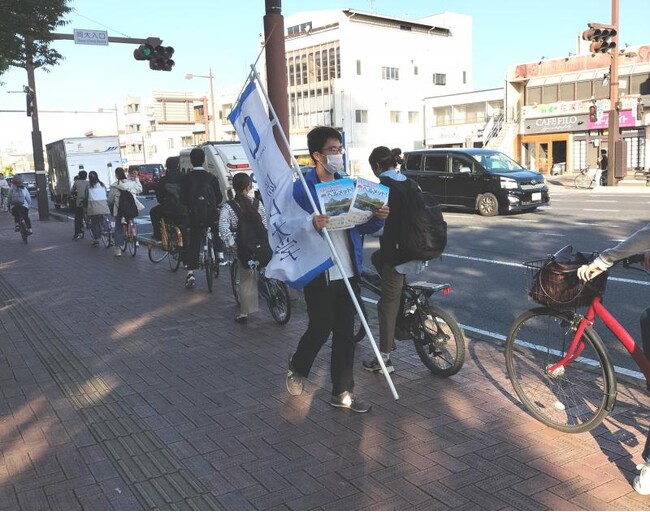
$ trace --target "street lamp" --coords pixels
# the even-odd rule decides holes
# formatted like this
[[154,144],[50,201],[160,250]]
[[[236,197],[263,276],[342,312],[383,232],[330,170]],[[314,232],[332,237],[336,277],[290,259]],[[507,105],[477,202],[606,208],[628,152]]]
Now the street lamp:
[[[210,95],[211,99],[212,119],[212,124],[213,132],[215,139],[217,138],[216,121],[216,115],[214,98],[213,79],[213,75],[210,67],[208,75],[201,75],[193,74],[189,73],[185,75],[185,79],[190,80],[196,77],[201,78],[208,78],[210,82]],[[209,126],[205,128],[209,131]],[[210,138],[208,134],[208,139]]]

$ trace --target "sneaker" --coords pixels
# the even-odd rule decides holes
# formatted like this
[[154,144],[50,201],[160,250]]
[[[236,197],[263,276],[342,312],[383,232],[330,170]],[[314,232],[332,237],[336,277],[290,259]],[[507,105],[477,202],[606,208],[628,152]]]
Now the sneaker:
[[339,395],[333,395],[330,402],[330,405],[340,408],[346,408],[358,413],[365,413],[371,410],[371,406],[366,404],[347,390]]
[[640,470],[640,474],[634,478],[633,485],[634,489],[641,495],[650,495],[650,462],[638,465],[636,469]]
[[73,236],[73,240],[76,241],[80,240],[82,237],[82,235],[80,234],[76,234]]
[[185,287],[186,289],[190,289],[194,287],[195,285],[195,276],[192,274],[188,274],[186,277],[185,283]]
[[117,247],[116,249],[115,247],[114,256],[116,257],[120,257],[122,255],[122,251],[121,248]]
[[288,391],[291,395],[296,396],[303,394],[304,386],[303,377],[296,372],[293,367],[291,363],[291,356],[289,359],[289,367],[287,373],[286,382],[286,386]]
[[20,230],[20,226],[21,225],[17,224],[15,226],[15,232],[19,232]]
[[27,235],[32,235],[33,233],[32,229],[30,228],[28,228],[27,231]]
[[241,315],[236,316],[234,320],[237,324],[238,323],[242,324],[247,323],[248,318],[247,315],[239,314]]
[[218,261],[219,266],[226,266],[228,265],[228,261],[224,258],[220,258]]
[[93,247],[97,247],[99,245],[99,241],[98,240],[94,240],[91,242],[91,246]]
[[135,243],[135,247],[139,247],[140,245],[138,240],[136,240]]
[[[369,361],[364,361],[362,364],[364,369],[371,372],[379,372],[383,375],[383,371],[377,358],[375,358]],[[391,360],[389,359],[384,363],[389,374],[393,374],[395,370]]]

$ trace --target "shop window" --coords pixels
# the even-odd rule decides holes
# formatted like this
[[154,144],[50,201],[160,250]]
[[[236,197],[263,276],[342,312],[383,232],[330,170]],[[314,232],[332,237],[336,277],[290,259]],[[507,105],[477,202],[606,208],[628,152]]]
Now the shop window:
[[443,126],[450,125],[451,123],[452,110],[451,107],[441,107],[433,109],[433,113],[435,126]]
[[526,105],[532,106],[533,105],[542,103],[541,87],[531,87],[526,89]]
[[542,87],[542,103],[546,104],[553,103],[558,101],[558,87],[556,83],[551,85],[547,85]]
[[576,82],[576,93],[575,100],[589,100],[592,96],[592,85],[591,81],[582,81],[580,82]]
[[574,90],[574,83],[562,83],[559,87],[559,101],[571,101],[575,99]]

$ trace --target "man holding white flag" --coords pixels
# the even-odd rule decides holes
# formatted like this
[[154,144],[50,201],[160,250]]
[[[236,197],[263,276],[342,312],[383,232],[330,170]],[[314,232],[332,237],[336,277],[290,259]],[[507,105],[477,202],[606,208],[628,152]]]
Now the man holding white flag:
[[[323,271],[305,286],[304,293],[309,320],[308,327],[300,340],[296,351],[290,359],[286,383],[288,391],[293,395],[300,395],[303,390],[303,380],[308,377],[317,354],[332,333],[331,368],[332,392],[331,405],[361,413],[368,412],[371,408],[354,395],[353,363],[355,347],[354,336],[354,323],[355,307],[343,279],[344,273],[354,289],[358,289],[358,281],[362,260],[362,244],[361,235],[374,233],[381,229],[388,214],[388,207],[381,207],[366,223],[348,229],[328,232],[339,259],[339,265]],[[313,211],[312,204],[307,194],[311,194],[314,204],[318,202],[315,187],[317,183],[329,182],[342,177],[344,150],[340,133],[332,127],[316,127],[308,133],[307,138],[309,153],[316,166],[305,175],[308,192],[300,180],[294,183],[293,196],[305,211],[312,214],[311,223],[315,232],[327,226],[330,217]]]

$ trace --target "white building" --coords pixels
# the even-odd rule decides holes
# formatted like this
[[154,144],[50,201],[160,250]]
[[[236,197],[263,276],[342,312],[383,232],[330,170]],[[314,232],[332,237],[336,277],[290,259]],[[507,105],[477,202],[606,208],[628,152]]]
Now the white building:
[[[367,158],[374,146],[383,145],[410,150],[423,144],[423,98],[472,90],[472,22],[469,16],[452,13],[446,13],[415,20],[402,19],[349,9],[304,12],[285,19],[291,149],[305,161],[308,157],[306,134],[313,127],[319,125],[333,126],[343,132],[349,160],[349,171],[352,175],[369,173]],[[259,69],[264,72],[263,63]]]

